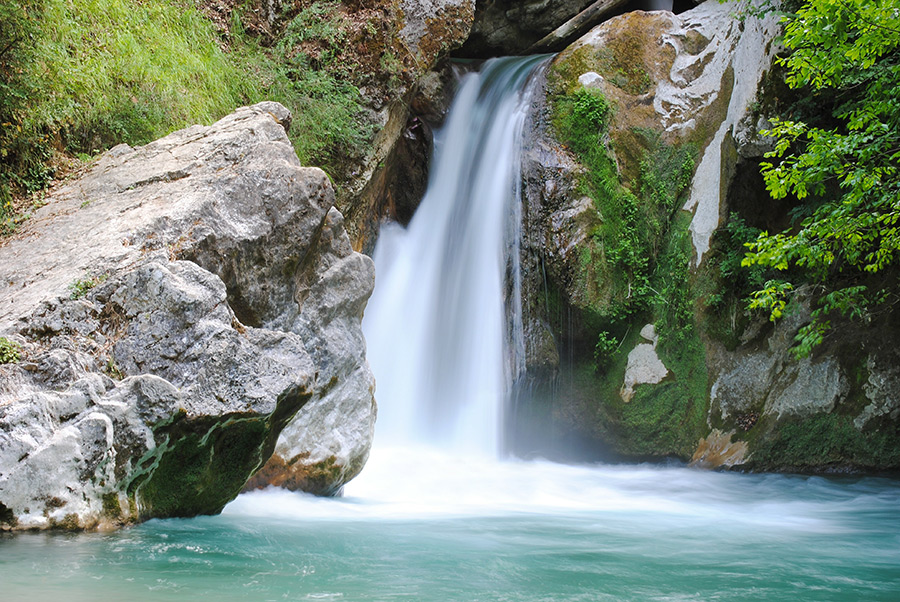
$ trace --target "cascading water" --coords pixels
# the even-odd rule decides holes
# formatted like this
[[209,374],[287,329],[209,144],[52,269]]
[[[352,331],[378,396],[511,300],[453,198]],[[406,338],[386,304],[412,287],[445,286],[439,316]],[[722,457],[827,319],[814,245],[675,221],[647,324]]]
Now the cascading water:
[[367,308],[363,325],[367,340],[367,354],[376,378],[379,409],[376,444],[426,443],[459,453],[495,456],[498,451],[502,403],[513,368],[505,362],[506,315],[503,296],[508,247],[513,261],[517,261],[518,187],[522,131],[528,103],[526,81],[542,57],[494,59],[479,72],[465,75],[442,131],[438,133],[428,190],[407,229],[388,223],[382,229],[374,255],[378,283]]
[[515,366],[504,362],[504,301],[514,310],[517,296],[504,288],[504,270],[518,257],[509,230],[516,222],[516,140],[527,103],[523,85],[537,59],[489,61],[480,74],[466,75],[438,144],[429,191],[409,228],[385,227],[376,254],[378,284],[365,318],[369,355],[378,381],[379,421],[372,458],[342,498],[323,499],[276,489],[241,495],[218,517],[153,521],[111,534],[0,536],[0,577],[3,599],[93,601],[99,597],[134,600],[302,600],[464,602],[530,602],[592,600],[896,600],[900,594],[900,488],[895,481],[722,473],[661,466],[569,466],[547,462],[496,461],[504,378],[515,376]]

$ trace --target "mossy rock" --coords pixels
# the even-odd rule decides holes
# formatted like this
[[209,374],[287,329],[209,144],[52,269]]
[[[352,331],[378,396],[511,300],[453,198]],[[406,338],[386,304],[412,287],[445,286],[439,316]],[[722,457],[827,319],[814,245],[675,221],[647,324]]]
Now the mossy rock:
[[272,456],[278,435],[295,412],[312,396],[307,391],[293,391],[282,395],[275,412],[268,416],[225,415],[220,417],[190,418],[183,411],[155,429],[157,445],[140,463],[138,475],[127,486],[128,493],[136,499],[141,518],[187,517],[202,514],[215,514],[239,494],[250,476]]

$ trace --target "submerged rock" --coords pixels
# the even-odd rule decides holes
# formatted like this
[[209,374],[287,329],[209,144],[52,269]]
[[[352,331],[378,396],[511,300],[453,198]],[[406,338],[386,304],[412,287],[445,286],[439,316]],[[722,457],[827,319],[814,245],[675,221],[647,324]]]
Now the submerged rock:
[[305,454],[311,466],[327,459],[334,467],[319,491],[335,491],[361,468],[369,451],[374,424],[373,378],[365,360],[360,319],[375,278],[371,260],[352,251],[327,176],[319,169],[301,167],[285,134],[291,114],[278,103],[263,103],[236,111],[210,127],[194,126],[137,149],[120,146],[103,155],[87,173],[57,190],[15,237],[0,248],[0,333],[22,345],[21,361],[0,366],[0,522],[4,528],[89,528],[161,517],[219,512],[278,446]]

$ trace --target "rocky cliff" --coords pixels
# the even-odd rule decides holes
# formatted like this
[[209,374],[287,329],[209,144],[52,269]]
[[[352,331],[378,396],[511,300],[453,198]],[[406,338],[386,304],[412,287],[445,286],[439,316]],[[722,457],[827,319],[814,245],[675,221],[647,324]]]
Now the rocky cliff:
[[517,452],[585,458],[655,458],[674,456],[708,467],[730,466],[764,470],[805,470],[886,469],[900,467],[899,398],[889,391],[895,364],[888,340],[897,329],[886,322],[862,332],[849,326],[840,341],[801,361],[788,351],[799,328],[809,322],[809,308],[798,302],[789,317],[775,327],[749,314],[739,300],[724,293],[740,275],[728,270],[740,263],[741,241],[731,240],[742,215],[762,227],[783,222],[787,209],[769,200],[758,175],[758,162],[771,143],[758,133],[768,124],[762,84],[771,67],[777,24],[774,18],[738,20],[735,5],[709,2],[681,14],[635,11],[617,17],[592,30],[557,56],[545,75],[545,98],[535,108],[524,169],[526,203],[523,254],[526,293],[527,373],[517,389]]
[[240,109],[210,127],[194,126],[137,149],[121,145],[100,157],[86,172],[55,190],[16,236],[0,247],[0,332],[18,352],[17,361],[0,365],[0,522],[5,529],[82,528],[116,525],[150,518],[218,512],[271,457],[279,459],[288,485],[330,494],[361,469],[369,450],[375,418],[374,382],[365,359],[360,320],[375,277],[371,260],[351,250],[328,178],[321,170],[301,166],[286,136],[292,115],[276,102]]

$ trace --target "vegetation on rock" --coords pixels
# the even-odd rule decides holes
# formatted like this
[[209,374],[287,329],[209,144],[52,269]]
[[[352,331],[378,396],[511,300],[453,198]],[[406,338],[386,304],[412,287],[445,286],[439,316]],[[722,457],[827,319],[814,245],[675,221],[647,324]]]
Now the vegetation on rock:
[[265,100],[278,101],[293,112],[292,142],[303,164],[321,166],[340,184],[359,164],[375,133],[377,118],[374,110],[409,86],[415,58],[407,55],[396,37],[400,27],[387,3],[348,7],[331,0],[302,0],[287,4],[271,23],[260,17],[259,1],[220,5],[210,0],[26,0],[0,5],[0,227],[6,233],[27,216],[31,196],[68,168],[118,143],[141,145],[192,123],[209,124],[239,106]]
[[584,305],[610,325],[601,333],[605,338],[597,344],[609,348],[609,334],[617,330],[620,336],[629,318],[647,312],[670,292],[664,282],[672,272],[663,273],[657,269],[663,251],[672,232],[671,227],[682,194],[686,192],[695,166],[695,149],[689,145],[673,146],[664,144],[654,131],[636,131],[646,148],[635,193],[622,186],[616,164],[604,140],[613,109],[599,90],[580,87],[570,92],[558,92],[551,97],[552,123],[557,136],[576,156],[585,169],[579,180],[579,191],[592,199],[600,218],[589,239],[580,249],[579,276]]
[[18,362],[21,356],[21,347],[16,343],[4,337],[0,337],[0,364],[6,364]]
[[824,340],[836,315],[868,322],[892,308],[900,299],[895,273],[900,259],[900,2],[896,0],[807,0],[796,12],[785,16],[784,43],[789,52],[781,61],[788,86],[832,99],[830,113],[806,120],[776,120],[769,134],[777,138],[777,145],[762,168],[767,188],[774,198],[796,197],[795,226],[781,233],[764,232],[750,243],[744,266],[761,266],[787,273],[787,278],[769,280],[755,293],[749,305],[767,310],[774,321],[782,314],[797,283],[808,282],[816,285],[818,306],[813,313],[813,321],[801,329],[796,340],[796,355],[806,355]]
[[[551,123],[557,138],[573,153],[584,169],[578,180],[578,192],[592,199],[599,218],[585,241],[579,243],[574,304],[585,329],[595,336],[593,369],[581,365],[573,367],[571,396],[586,409],[563,410],[571,415],[594,415],[594,433],[619,453],[634,457],[675,455],[689,458],[697,439],[702,436],[706,406],[707,375],[703,347],[694,328],[694,307],[689,266],[692,250],[688,229],[690,216],[679,211],[695,168],[696,149],[691,145],[668,145],[652,130],[632,130],[633,138],[640,141],[638,174],[630,189],[624,186],[606,134],[614,109],[600,90],[565,84],[579,75],[564,63],[550,74]],[[637,331],[642,320],[656,324],[660,334],[659,354],[674,376],[651,388],[639,387],[629,404],[619,397],[628,353],[638,341]]]

